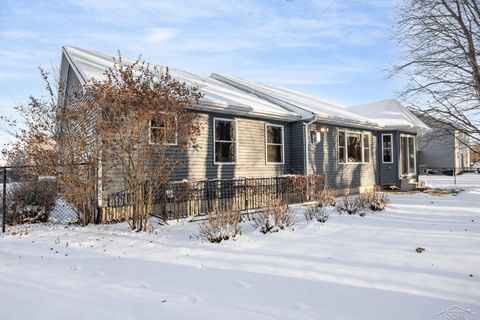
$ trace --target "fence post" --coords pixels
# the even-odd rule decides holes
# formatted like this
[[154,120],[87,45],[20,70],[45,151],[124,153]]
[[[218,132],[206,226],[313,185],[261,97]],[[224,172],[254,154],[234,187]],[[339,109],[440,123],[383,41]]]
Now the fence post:
[[275,180],[276,184],[276,198],[279,199],[279,176],[277,175]]
[[454,184],[455,186],[456,184],[456,167],[454,167],[453,170]]
[[6,203],[7,199],[6,198],[6,194],[7,174],[7,168],[3,168],[3,190],[2,195],[3,193],[3,199],[2,204],[3,202],[2,209],[2,233],[5,233],[6,225],[6,212],[7,208]]
[[247,182],[247,178],[244,178],[244,202],[245,210],[247,213],[248,215],[248,197]]

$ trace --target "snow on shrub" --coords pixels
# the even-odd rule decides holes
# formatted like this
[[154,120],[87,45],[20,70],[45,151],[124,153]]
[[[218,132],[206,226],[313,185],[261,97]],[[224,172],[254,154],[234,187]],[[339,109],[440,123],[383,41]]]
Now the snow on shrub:
[[353,215],[359,213],[360,213],[365,209],[363,199],[357,196],[344,196],[340,202],[336,205],[337,210],[341,213],[345,212],[349,214],[349,215]]
[[252,224],[254,228],[265,234],[271,232],[277,232],[280,230],[284,230],[295,225],[296,222],[295,215],[289,206],[281,200],[276,200],[271,206],[267,207],[264,211],[260,212],[252,218]]
[[207,222],[202,223],[198,228],[200,238],[207,240],[212,243],[219,243],[224,240],[229,240],[227,239],[233,238],[241,234],[241,229],[239,225],[240,221],[242,220],[239,211],[216,211],[209,215]]
[[334,207],[337,205],[338,201],[336,197],[334,192],[330,189],[326,188],[319,194],[319,200],[318,198],[319,206],[325,207],[323,206],[330,206]]
[[313,220],[314,218],[317,222],[324,223],[328,220],[329,216],[326,207],[322,206],[315,206],[313,207],[309,207],[304,211],[304,215],[307,222]]
[[47,222],[53,209],[54,209],[58,191],[57,186],[55,181],[50,179],[31,179],[20,183],[15,184],[8,190],[7,199],[8,211],[6,222],[11,225],[26,223]]
[[374,191],[375,192],[367,192],[361,195],[364,207],[371,210],[372,211],[383,211],[389,203],[389,199],[386,193]]
[[365,216],[368,210],[375,211],[381,211],[385,209],[389,201],[388,195],[382,192],[372,191],[374,192],[367,192],[360,194],[357,196],[344,196],[342,200],[338,204],[336,209],[340,212],[345,212],[351,215],[355,214],[359,214],[361,216]]

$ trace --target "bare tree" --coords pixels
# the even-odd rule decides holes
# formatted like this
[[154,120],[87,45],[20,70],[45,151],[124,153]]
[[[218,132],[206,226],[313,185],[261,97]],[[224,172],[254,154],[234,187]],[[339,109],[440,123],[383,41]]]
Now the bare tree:
[[[99,142],[98,150],[101,155],[102,169],[108,176],[121,175],[123,182],[121,187],[130,193],[132,200],[132,215],[128,221],[133,230],[141,231],[147,229],[147,220],[151,213],[153,200],[163,186],[170,181],[177,167],[183,163],[185,152],[190,148],[197,148],[196,138],[200,132],[200,126],[197,120],[197,114],[188,109],[197,107],[202,96],[197,87],[190,86],[173,78],[167,69],[163,71],[142,61],[137,61],[132,64],[124,63],[120,57],[116,60],[113,68],[106,71],[104,80],[92,80],[83,87],[84,102],[83,112],[89,115]],[[111,185],[114,181],[105,181]]]
[[[51,86],[48,73],[40,68],[41,75],[45,83],[46,93],[41,98],[30,96],[28,104],[17,106],[16,109],[21,121],[1,117],[5,129],[14,139],[1,152],[11,166],[15,166],[17,176],[21,177],[23,185],[16,189],[20,192],[27,190],[33,190],[50,193],[50,197],[61,197],[68,202],[77,213],[79,223],[85,225],[93,221],[94,213],[96,206],[96,182],[94,174],[96,166],[96,155],[94,147],[90,142],[92,133],[81,129],[86,123],[78,121],[80,113],[80,107],[84,102],[81,95],[72,96],[66,101],[62,94],[58,95],[57,92],[64,92],[62,83],[55,82],[57,89]],[[37,184],[46,185],[42,180],[42,176],[52,178],[48,188],[38,188]],[[68,104],[70,112],[61,112]],[[63,102],[59,107],[59,100]],[[19,197],[23,199],[29,198]]]
[[468,137],[471,143],[480,142],[480,71],[478,50],[480,49],[480,3],[476,0],[409,0],[400,10],[396,36],[400,44],[404,49],[402,62],[393,68],[393,75],[406,77],[408,84],[400,96],[410,104],[412,109],[428,119],[431,126],[438,125],[445,133],[450,134],[457,130]]

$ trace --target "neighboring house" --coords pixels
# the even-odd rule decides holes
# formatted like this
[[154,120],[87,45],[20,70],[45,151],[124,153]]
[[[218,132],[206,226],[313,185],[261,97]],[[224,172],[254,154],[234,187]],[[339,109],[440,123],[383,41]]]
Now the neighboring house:
[[[327,102],[317,97],[293,91],[217,74],[205,77],[169,67],[170,74],[179,81],[198,86],[204,95],[199,108],[191,112],[198,112],[204,129],[198,138],[199,150],[189,150],[185,156],[185,165],[177,170],[172,180],[225,179],[237,177],[269,177],[293,173],[300,174],[325,174],[327,186],[349,192],[357,192],[373,188],[379,185],[399,185],[402,177],[417,180],[415,137],[427,131],[427,126],[397,102],[393,100],[370,105],[348,107]],[[66,96],[77,84],[83,84],[91,78],[101,80],[106,69],[113,67],[113,56],[73,47],[63,47],[60,78],[65,84]],[[100,192],[105,195],[122,190],[121,172],[101,170]],[[235,133],[215,135],[218,130]],[[377,104],[383,110],[375,110]],[[157,65],[160,71],[165,68]],[[218,141],[217,136],[224,136]],[[123,59],[124,63],[131,62]]]
[[445,122],[435,120],[419,115],[421,119],[432,127],[432,131],[422,136],[419,142],[419,163],[422,169],[426,170],[450,173],[455,167],[455,172],[458,173],[471,166],[470,157],[470,148],[468,147],[469,141],[468,136],[458,130],[454,129]]

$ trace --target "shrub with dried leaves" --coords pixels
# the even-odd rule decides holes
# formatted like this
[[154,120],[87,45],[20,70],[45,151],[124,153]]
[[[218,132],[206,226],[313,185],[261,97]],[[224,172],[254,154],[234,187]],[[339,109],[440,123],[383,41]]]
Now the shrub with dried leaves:
[[362,194],[363,201],[364,203],[364,207],[373,211],[384,211],[389,202],[389,199],[386,193],[374,191],[375,192],[369,192]]
[[9,190],[7,194],[7,213],[8,211],[6,222],[7,224],[12,225],[26,223],[47,222],[51,212],[55,206],[55,202],[57,198],[58,191],[57,186],[55,181],[51,179],[31,179],[23,182],[14,184]]
[[209,215],[208,221],[201,224],[198,228],[200,238],[207,240],[212,243],[220,243],[221,241],[230,239],[240,235],[241,231],[239,224],[242,220],[239,211],[216,211]]
[[295,215],[289,206],[281,200],[277,200],[274,204],[270,206],[263,211],[258,213],[252,220],[252,224],[254,228],[265,234],[271,232],[277,232],[280,230],[284,230],[295,225],[296,222]]
[[363,200],[358,196],[344,196],[341,201],[337,204],[337,209],[340,213],[345,212],[349,214],[349,215],[353,215],[359,213],[360,213],[365,209]]
[[320,206],[329,206],[327,205],[334,207],[337,205],[338,201],[333,190],[326,188],[322,190],[323,191],[319,194],[319,198],[318,201]]

